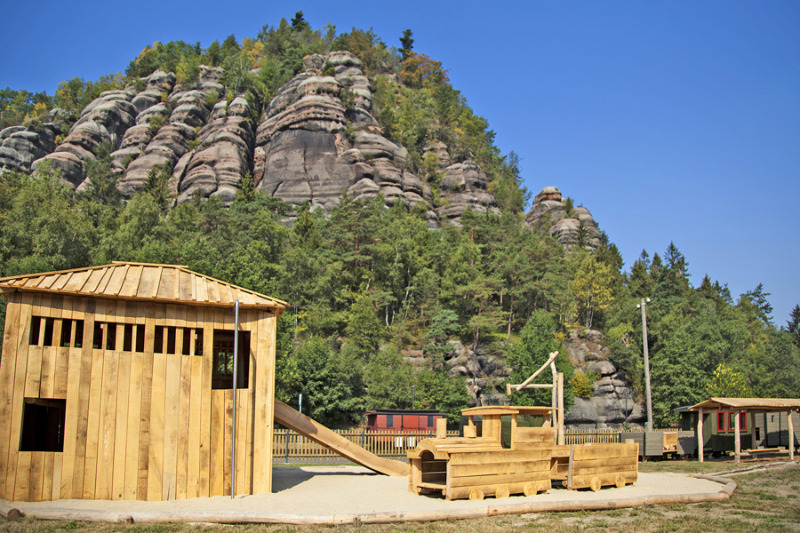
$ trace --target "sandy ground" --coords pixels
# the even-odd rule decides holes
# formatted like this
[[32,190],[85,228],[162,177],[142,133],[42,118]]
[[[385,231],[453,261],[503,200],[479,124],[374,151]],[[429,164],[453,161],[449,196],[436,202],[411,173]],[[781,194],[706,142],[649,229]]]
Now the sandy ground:
[[551,489],[548,493],[527,497],[516,495],[502,499],[448,501],[436,496],[418,496],[408,492],[408,479],[378,475],[362,467],[352,466],[316,466],[312,467],[275,468],[273,477],[274,493],[249,496],[201,498],[167,502],[73,500],[34,503],[16,502],[2,502],[9,506],[17,508],[29,516],[83,520],[121,521],[132,518],[135,522],[166,521],[268,522],[334,524],[438,519],[443,518],[466,518],[506,513],[539,512],[567,503],[580,507],[592,508],[605,501],[614,500],[613,507],[626,507],[660,502],[665,497],[684,497],[688,495],[717,495],[723,485],[710,480],[694,478],[684,474],[654,473],[640,473],[637,483],[622,488],[608,487],[595,493],[589,490],[568,491],[561,488]]

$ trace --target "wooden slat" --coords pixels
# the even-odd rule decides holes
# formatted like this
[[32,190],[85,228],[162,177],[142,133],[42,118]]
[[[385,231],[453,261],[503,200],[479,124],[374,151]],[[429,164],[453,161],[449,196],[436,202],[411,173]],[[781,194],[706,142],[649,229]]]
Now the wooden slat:
[[63,291],[76,292],[80,291],[88,279],[90,275],[90,271],[77,271],[79,272],[74,272],[69,276],[69,280],[63,285]]
[[95,293],[97,289],[104,277],[107,269],[97,269],[91,271],[87,280],[83,287],[83,292],[91,293]]
[[452,466],[452,477],[458,477],[480,476],[495,474],[530,473],[542,473],[548,477],[550,473],[550,463],[549,458],[542,460],[534,460],[518,462],[511,462],[491,464],[455,465]]
[[[179,353],[182,346],[176,346],[175,354],[167,355],[166,359],[165,380],[165,404],[164,419],[165,423],[163,461],[162,500],[176,500],[177,479],[178,428],[181,385],[181,357]],[[178,320],[176,315],[177,309],[170,305],[167,309],[167,319],[166,323],[168,327],[176,327]]]
[[154,356],[153,352],[154,340],[155,318],[151,315],[146,318],[145,339],[145,352],[142,359],[141,399],[138,458],[138,477],[136,495],[137,499],[146,500],[148,496],[149,479],[149,473],[148,469],[151,443],[150,435],[152,400],[152,386],[154,371]]
[[595,444],[591,445],[575,446],[575,459],[579,460],[600,458],[625,457],[636,454],[637,444],[625,444],[619,443],[617,444]]
[[489,485],[513,483],[523,483],[539,479],[549,479],[549,469],[541,472],[538,477],[535,473],[528,472],[516,473],[502,473],[483,475],[460,477],[452,477],[449,484],[450,487],[466,487],[484,485]]
[[213,364],[213,310],[207,309],[198,310],[198,317],[202,316],[205,325],[203,354],[202,359],[202,385],[200,390],[204,391],[201,399],[200,422],[201,431],[200,438],[198,497],[208,497],[210,493],[210,465],[211,443],[212,384]]
[[[59,337],[59,346],[56,352],[55,371],[54,382],[53,397],[58,398],[66,399],[68,384],[69,363],[71,355],[71,351],[75,349],[70,347],[76,345],[75,333],[76,327],[76,323],[73,319],[73,312],[74,298],[65,298],[62,310],[62,320],[72,320],[69,326],[71,330],[69,334],[71,346],[69,347],[61,347]],[[67,325],[62,323],[62,330]],[[76,344],[80,345],[80,341]]]
[[137,491],[139,467],[139,444],[141,424],[143,366],[146,357],[149,361],[149,356],[142,353],[134,352],[131,357],[130,377],[127,422],[125,461],[125,467],[123,499],[130,500],[137,498]]
[[49,493],[52,493],[51,479],[45,480],[45,455],[50,455],[52,458],[52,453],[36,452],[29,452],[31,457],[31,463],[28,498],[24,498],[29,501],[42,501],[46,484],[50,486]]
[[167,356],[163,354],[153,354],[153,366],[150,414],[150,437],[149,448],[147,501],[161,501],[163,494],[164,468],[164,452],[166,373]]
[[180,361],[180,383],[177,425],[177,450],[176,473],[176,499],[187,499],[188,454],[189,447],[191,391],[192,375],[192,356],[176,356]]
[[210,496],[219,496],[224,494],[224,473],[225,433],[225,390],[211,390],[211,431],[209,483]]
[[191,383],[190,404],[188,416],[189,429],[187,459],[187,498],[198,497],[198,489],[200,474],[201,420],[203,415],[202,406],[202,398],[208,396],[210,391],[203,388],[203,362],[204,356],[194,356],[190,357],[191,365]]
[[32,452],[18,452],[16,455],[16,471],[14,491],[14,500],[25,501],[30,498]]
[[136,296],[140,298],[152,298],[156,295],[160,278],[161,268],[157,267],[148,266],[143,268]]
[[223,470],[223,494],[230,494],[232,479],[232,436],[233,432],[232,427],[233,417],[232,419],[233,405],[233,389],[226,389],[224,392],[224,452],[222,458]]
[[[130,406],[129,402],[130,398],[131,375],[133,354],[129,352],[118,352],[117,400],[113,460],[113,471],[111,499],[117,500],[125,498],[125,486],[128,458],[127,453]],[[122,331],[117,334],[122,340]],[[129,462],[136,464],[133,460]]]
[[[85,455],[82,499],[94,499],[95,495],[98,466],[98,449],[100,445],[102,386],[104,350],[100,349],[92,349],[90,380],[88,384],[84,382],[84,386],[89,390],[88,413],[86,431],[86,446]],[[104,332],[103,344],[105,344],[106,332]]]
[[[14,381],[16,362],[17,358],[11,356],[16,352],[18,335],[22,330],[20,326],[20,307],[18,295],[11,295],[7,304],[3,337],[3,353],[6,354],[0,365],[0,390],[7,391],[8,397],[5,401],[0,401],[0,420],[11,422],[12,405],[15,401],[14,390]],[[12,496],[6,489],[7,468],[9,468],[8,455],[10,447],[11,434],[11,423],[2,423],[0,427],[0,498],[10,500]],[[13,493],[13,484],[11,489]]]
[[119,296],[128,297],[136,296],[138,290],[143,268],[141,265],[132,265],[126,272],[120,288],[118,292]]
[[12,400],[11,416],[8,422],[10,428],[8,454],[8,466],[6,474],[6,493],[12,496],[16,496],[16,481],[18,468],[18,448],[20,439],[23,409],[23,403],[27,365],[27,356],[30,328],[30,320],[33,304],[33,297],[28,294],[22,294],[20,303],[19,326],[20,335],[17,340],[15,369],[13,387],[10,391]]

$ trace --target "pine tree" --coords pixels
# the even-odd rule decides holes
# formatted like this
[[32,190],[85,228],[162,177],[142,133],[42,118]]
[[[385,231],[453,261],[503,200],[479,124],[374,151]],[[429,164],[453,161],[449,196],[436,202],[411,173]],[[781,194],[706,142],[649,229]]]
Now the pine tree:
[[412,52],[414,41],[412,37],[412,29],[405,29],[402,36],[399,39],[401,43],[402,47],[400,51],[401,52],[402,60],[406,60],[411,56],[413,52]]

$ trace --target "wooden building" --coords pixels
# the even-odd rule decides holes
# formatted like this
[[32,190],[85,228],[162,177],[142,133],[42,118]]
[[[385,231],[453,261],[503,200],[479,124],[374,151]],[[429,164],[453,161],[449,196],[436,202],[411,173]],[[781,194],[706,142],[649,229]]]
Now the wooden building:
[[[795,442],[793,417],[800,409],[800,399],[776,398],[719,398],[713,397],[692,407],[688,410],[696,414],[696,423],[697,450],[699,461],[703,461],[705,452],[710,444],[713,451],[724,451],[731,443],[736,459],[736,463],[740,461],[743,448],[750,448],[749,453],[757,451],[756,447],[761,441],[761,435],[757,434],[757,421],[759,417],[765,421],[764,434],[768,436],[770,429],[767,425],[768,418],[784,417],[788,440],[787,444],[790,460],[794,459]],[[711,424],[707,424],[710,418]]]
[[436,410],[412,410],[390,409],[373,409],[365,414],[367,421],[367,429],[372,430],[399,431],[435,431],[436,427],[436,421],[444,417],[444,414]]
[[[5,500],[39,501],[63,498],[165,500],[230,494],[233,477],[236,495],[271,491],[276,321],[285,308],[284,302],[204,276],[180,266],[131,263],[115,264],[0,279],[0,292],[7,300],[0,378],[0,495]],[[239,300],[235,450],[232,449],[233,421],[234,302]],[[232,455],[235,451],[235,467],[232,473]]]

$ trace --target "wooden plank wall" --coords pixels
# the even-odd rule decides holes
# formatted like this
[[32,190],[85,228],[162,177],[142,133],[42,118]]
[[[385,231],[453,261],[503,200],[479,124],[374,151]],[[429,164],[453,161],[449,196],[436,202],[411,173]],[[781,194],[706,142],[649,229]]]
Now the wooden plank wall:
[[[233,310],[17,293],[9,296],[0,367],[0,420],[10,421],[0,426],[0,497],[10,500],[37,501],[64,498],[166,500],[230,494],[231,476],[233,390],[211,390],[213,367],[213,330],[234,328]],[[249,389],[237,389],[236,494],[271,491],[275,317],[266,311],[240,311],[240,331],[251,331]],[[24,398],[66,399],[63,452],[19,452]],[[55,317],[52,346],[45,346],[40,332],[38,346],[29,344],[31,316]],[[176,327],[175,354],[155,347],[155,326]],[[83,320],[83,337],[79,346],[60,347],[62,325],[71,324],[73,339],[78,320]],[[104,323],[101,349],[93,349],[95,323]],[[203,328],[203,356],[194,355],[197,328]],[[136,352],[137,325],[144,325],[144,352]],[[131,347],[124,351],[125,324],[133,324]],[[190,335],[190,355],[182,355],[183,335]]]

